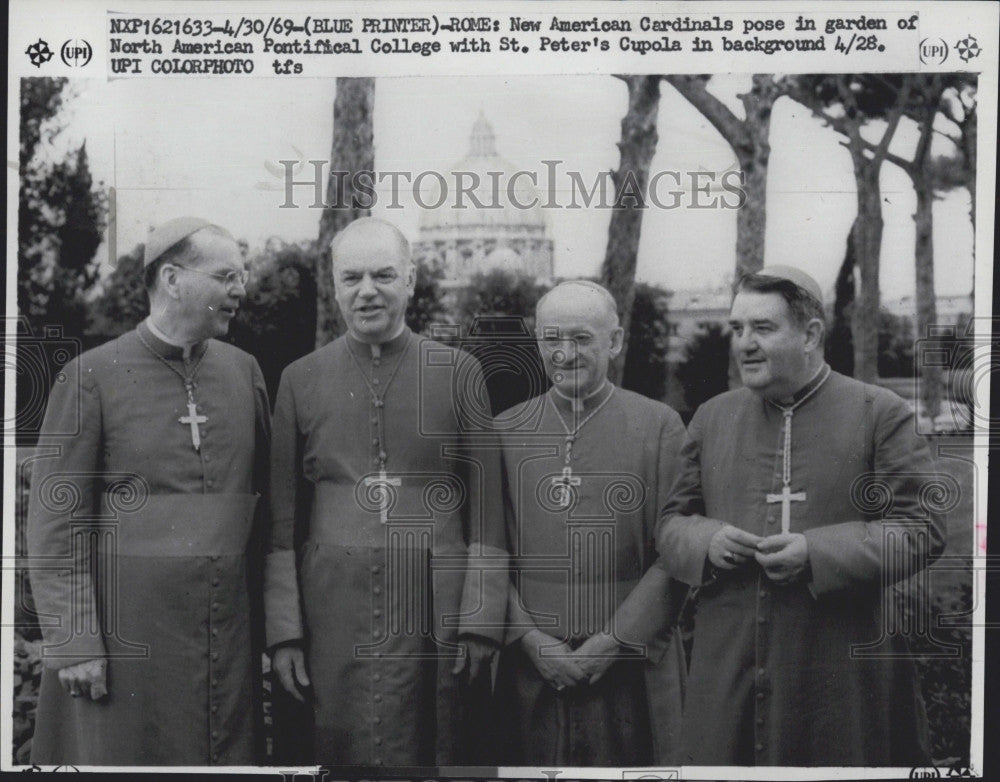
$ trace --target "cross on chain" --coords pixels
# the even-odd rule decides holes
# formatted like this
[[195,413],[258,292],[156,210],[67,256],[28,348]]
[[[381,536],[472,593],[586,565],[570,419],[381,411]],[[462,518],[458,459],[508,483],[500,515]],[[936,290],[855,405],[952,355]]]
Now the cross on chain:
[[380,522],[387,525],[388,519],[388,513],[390,506],[389,500],[390,496],[390,487],[397,487],[401,486],[402,482],[400,478],[389,478],[383,466],[378,475],[365,478],[365,487],[377,487],[375,490],[381,494],[380,509]]
[[[381,493],[379,506],[381,523],[387,525],[391,487],[399,487],[403,484],[401,478],[389,478],[385,468],[388,457],[386,450],[384,419],[385,397],[402,363],[411,343],[409,334],[396,363],[384,384],[374,375],[375,369],[380,366],[382,354],[381,345],[369,345],[372,357],[372,379],[368,377],[353,350],[348,346],[348,352],[362,379],[369,392],[374,415],[373,421],[376,427],[374,444],[381,449],[378,453],[379,472],[377,476],[369,476],[364,479],[365,486]],[[375,389],[381,385],[381,394]]]
[[786,535],[790,530],[790,516],[791,502],[805,502],[807,497],[805,492],[792,492],[790,487],[791,447],[791,428],[793,409],[787,409],[783,411],[784,417],[783,475],[783,487],[780,493],[767,493],[766,498],[767,504],[781,503],[782,514],[781,519],[781,532]]
[[[198,414],[193,395],[195,376],[208,350],[207,345],[201,356],[190,370],[183,373],[152,348],[143,336],[142,331],[137,329],[136,334],[140,342],[153,356],[181,379],[187,393],[187,403],[188,415],[179,417],[179,423],[190,426],[192,444],[196,452],[200,452],[201,437],[198,425],[208,421],[206,416]],[[185,370],[188,366],[188,358],[185,353],[184,360]]]
[[207,416],[198,414],[196,405],[193,398],[193,393],[191,385],[186,383],[188,398],[187,406],[188,412],[188,416],[182,416],[177,420],[183,425],[189,425],[191,434],[192,444],[196,451],[200,451],[200,443],[201,445],[199,424],[208,422]]
[[582,481],[580,477],[573,477],[571,467],[568,465],[562,468],[561,476],[552,478],[551,485],[557,488],[558,501],[561,507],[566,508],[570,506],[572,493],[570,489],[571,486],[580,486]]
[[790,502],[796,502],[805,501],[807,497],[805,492],[801,492],[793,493],[788,485],[785,485],[780,493],[776,494],[766,494],[766,502],[770,504],[781,502],[782,508],[781,529],[783,534],[790,532]]
[[[557,489],[559,505],[565,509],[571,507],[572,493],[570,487],[579,487],[582,482],[581,478],[573,475],[571,467],[573,448],[574,444],[582,429],[610,400],[614,392],[613,386],[607,396],[577,425],[572,429],[567,425],[562,415],[553,402],[551,396],[547,396],[547,401],[552,407],[566,434],[565,441],[565,463],[560,476],[551,479],[551,486]],[[581,412],[583,408],[582,401],[574,398],[571,402],[572,408],[575,413]]]

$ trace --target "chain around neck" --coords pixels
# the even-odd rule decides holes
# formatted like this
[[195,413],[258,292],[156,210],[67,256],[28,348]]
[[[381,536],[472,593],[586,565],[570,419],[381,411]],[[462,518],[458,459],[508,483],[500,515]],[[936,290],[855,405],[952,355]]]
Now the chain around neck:
[[[208,351],[208,345],[205,346],[205,350],[188,373],[182,372],[173,365],[164,357],[153,348],[142,335],[141,331],[137,329],[136,334],[140,342],[147,350],[181,379],[190,396],[193,386],[194,379],[201,364]],[[184,361],[185,365],[188,363],[186,359]]]
[[787,417],[791,415],[794,411],[810,398],[823,386],[830,375],[831,370],[828,364],[824,364],[813,377],[813,381],[818,377],[820,378],[810,390],[801,398],[790,405],[782,405],[765,397],[766,401],[779,410]]
[[584,418],[572,429],[568,426],[562,414],[553,402],[550,396],[546,395],[548,402],[551,406],[568,436],[574,438],[593,417],[610,401],[614,394],[615,388],[612,384],[611,390],[605,398]]

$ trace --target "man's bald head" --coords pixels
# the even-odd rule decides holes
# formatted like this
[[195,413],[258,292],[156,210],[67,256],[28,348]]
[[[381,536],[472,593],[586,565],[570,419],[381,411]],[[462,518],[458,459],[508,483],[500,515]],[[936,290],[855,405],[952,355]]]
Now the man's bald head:
[[536,306],[536,322],[545,312],[546,308],[554,308],[560,310],[571,310],[579,312],[597,312],[603,315],[609,328],[615,328],[620,324],[616,301],[609,291],[597,283],[587,280],[569,280],[559,284],[541,297]]
[[622,350],[623,336],[614,299],[606,289],[595,283],[584,280],[562,282],[541,298],[536,308],[536,334],[546,371],[558,391],[566,397],[585,398],[600,389],[605,383],[609,364]]
[[384,220],[370,217],[356,219],[337,234],[332,241],[330,246],[333,263],[335,268],[339,259],[357,252],[359,248],[373,248],[387,260],[391,258],[403,268],[411,263],[411,251],[409,242],[396,226]]
[[385,221],[373,218],[363,218],[353,222],[338,234],[331,244],[335,296],[349,332],[357,339],[372,344],[382,344],[397,336],[404,328],[405,309],[415,287],[415,269],[410,259],[409,243],[396,227]]

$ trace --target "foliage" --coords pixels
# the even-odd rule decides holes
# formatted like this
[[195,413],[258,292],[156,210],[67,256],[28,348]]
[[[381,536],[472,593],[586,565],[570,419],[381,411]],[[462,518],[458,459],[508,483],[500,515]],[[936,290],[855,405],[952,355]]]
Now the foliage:
[[[14,649],[12,739],[13,763],[24,764],[28,763],[42,668],[39,645],[41,637],[34,612],[29,580],[24,575],[24,570],[17,570],[14,588]],[[14,504],[15,526],[15,553],[18,559],[27,556],[26,539],[26,523],[31,461],[19,457],[16,475],[16,491]]]
[[45,324],[60,324],[67,335],[82,335],[85,317],[84,294],[96,283],[97,267],[92,261],[106,226],[107,198],[93,180],[90,172],[85,143],[62,159],[54,160],[55,150],[53,142],[62,129],[60,116],[66,97],[66,79],[32,78],[21,80],[20,109],[20,177],[18,227],[18,308],[37,335]]
[[469,333],[474,322],[478,317],[515,316],[523,318],[529,330],[533,330],[535,308],[539,299],[546,291],[545,287],[537,283],[533,278],[509,272],[501,268],[477,273],[469,280],[469,285],[458,292],[455,305],[455,314],[465,333]]
[[[879,313],[878,330],[878,375],[883,378],[914,377],[914,352],[915,332],[912,318],[904,316],[898,316],[882,308]],[[848,325],[849,313],[846,317],[836,317],[825,341],[825,359],[834,370],[850,376],[853,368],[852,335]]]
[[[910,642],[911,651],[917,656],[916,665],[930,728],[931,756],[938,763],[948,758],[948,765],[968,766],[971,729],[972,655],[972,634],[970,625],[954,627],[933,627],[933,638],[919,638]],[[934,593],[931,616],[935,618],[965,614],[973,609],[971,581],[967,578]],[[956,657],[934,657],[929,654],[940,650],[938,644],[949,644],[959,647],[960,655]]]
[[426,263],[416,262],[416,281],[414,293],[407,307],[405,318],[407,324],[414,332],[429,335],[432,325],[443,321],[446,309],[441,298],[440,282],[444,276],[444,272],[440,265],[431,265]]
[[534,314],[537,303],[546,291],[546,287],[537,283],[534,278],[499,269],[473,274],[468,286],[457,291],[451,313],[465,339],[462,346],[473,354],[483,367],[493,412],[497,414],[546,390],[549,384],[534,338]]
[[28,442],[35,436],[54,375],[78,349],[62,350],[55,344],[77,339],[83,334],[86,317],[85,297],[96,281],[97,265],[92,261],[105,229],[106,197],[91,177],[85,143],[62,156],[54,142],[63,128],[62,111],[67,100],[66,79],[26,78],[20,81],[20,123],[17,282],[17,304],[20,334],[30,338],[20,342],[16,393],[19,400],[31,400],[17,409],[18,442]]
[[275,398],[281,373],[288,364],[311,351],[314,347],[317,298],[314,259],[310,246],[271,239],[264,250],[250,259],[251,278],[247,285],[247,296],[230,327],[227,341],[254,355],[260,365],[271,400]]
[[[879,273],[883,225],[880,177],[881,166],[889,154],[890,144],[905,113],[913,108],[915,76],[911,74],[855,74],[785,76],[782,80],[783,87],[792,98],[808,108],[827,125],[845,138],[844,145],[850,153],[857,191],[857,213],[849,234],[853,263],[856,267],[861,290],[852,310],[853,366],[856,378],[873,383],[878,375],[877,321],[880,302]],[[862,132],[873,127],[872,120],[878,120],[878,143],[868,140]]]
[[87,333],[103,339],[109,339],[131,330],[149,314],[149,303],[143,280],[144,244],[139,244],[130,252],[120,256],[113,272],[103,281],[100,294],[90,303]]
[[684,399],[689,410],[695,410],[707,400],[729,389],[729,368],[730,334],[724,333],[722,324],[711,323],[687,344],[685,361],[676,369],[676,375],[684,390]]
[[897,316],[883,309],[879,313],[878,354],[878,369],[880,377],[914,377],[914,327],[911,318]]
[[935,156],[929,160],[927,166],[929,177],[935,190],[945,192],[966,186],[967,180],[966,164],[961,154],[952,156]]
[[627,335],[628,345],[622,383],[623,387],[653,399],[662,400],[666,393],[667,365],[667,355],[669,332],[666,292],[660,288],[637,282],[631,318],[631,326]]
[[14,649],[13,701],[12,728],[12,761],[16,764],[28,764],[41,678],[42,666],[39,641],[30,641],[15,632]]

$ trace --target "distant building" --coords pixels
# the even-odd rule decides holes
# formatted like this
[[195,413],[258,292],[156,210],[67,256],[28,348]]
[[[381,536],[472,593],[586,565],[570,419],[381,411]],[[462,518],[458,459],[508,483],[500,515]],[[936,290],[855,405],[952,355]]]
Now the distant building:
[[[463,287],[476,273],[500,269],[533,278],[540,283],[551,283],[553,271],[553,242],[549,235],[539,193],[526,175],[511,179],[521,169],[497,154],[495,134],[489,122],[481,113],[472,128],[468,155],[453,165],[450,172],[443,172],[449,196],[438,209],[421,209],[418,222],[418,238],[413,244],[414,258],[440,264],[445,272],[444,287]],[[441,195],[440,191],[423,199],[427,203],[435,203]],[[461,186],[470,187],[473,195],[457,193]],[[515,203],[511,202],[508,191],[511,184]],[[535,204],[524,209],[518,204]],[[465,207],[456,209],[456,202]],[[476,206],[477,201],[487,208]]]
[[[960,295],[938,296],[936,300],[936,325],[943,326],[953,326],[958,324],[963,317],[970,318],[974,311],[974,303],[972,294]],[[897,298],[885,300],[881,303],[883,309],[898,317],[909,318],[913,325],[915,338],[928,336],[916,334],[916,304],[914,296],[906,296]]]
[[[728,331],[728,318],[732,297],[731,291],[726,287],[710,289],[677,290],[669,294],[670,347],[667,360],[673,363],[684,362],[686,347],[693,338],[707,329],[710,324],[718,324]],[[937,325],[950,326],[958,324],[963,317],[970,317],[973,311],[973,300],[971,295],[937,296]],[[896,316],[910,319],[916,339],[916,303],[912,295],[882,301],[882,309]]]
[[667,359],[668,363],[676,365],[685,361],[687,346],[700,334],[706,332],[710,325],[717,324],[728,330],[728,319],[732,297],[732,293],[728,287],[723,288],[679,290],[669,293],[668,314],[668,321],[670,325],[670,335]]

